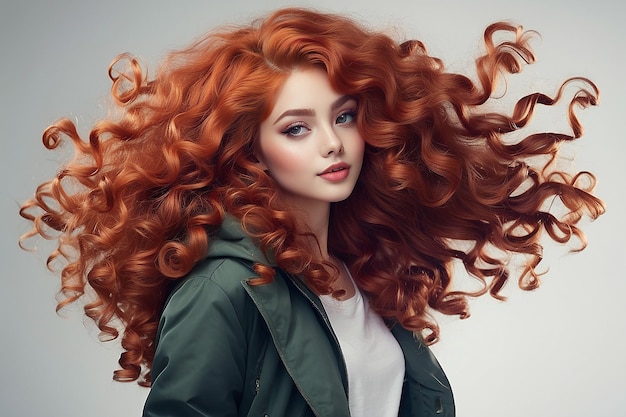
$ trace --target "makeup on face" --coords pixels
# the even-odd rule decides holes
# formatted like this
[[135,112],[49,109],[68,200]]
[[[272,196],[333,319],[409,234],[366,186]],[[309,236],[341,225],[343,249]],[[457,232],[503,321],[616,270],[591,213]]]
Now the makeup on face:
[[332,202],[344,200],[351,194],[360,173],[363,159],[364,143],[357,128],[356,121],[358,105],[357,101],[353,96],[340,94],[333,89],[326,73],[319,68],[292,71],[279,91],[273,108],[268,118],[261,123],[258,159],[265,169],[269,170],[286,198],[293,204],[307,210],[313,205],[328,205]]

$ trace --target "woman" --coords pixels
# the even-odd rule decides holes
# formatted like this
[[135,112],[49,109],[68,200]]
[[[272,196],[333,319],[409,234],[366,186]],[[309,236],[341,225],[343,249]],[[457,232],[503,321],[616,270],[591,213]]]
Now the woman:
[[[568,174],[555,165],[560,144],[582,135],[573,105],[595,105],[598,90],[586,79],[567,80],[554,98],[538,93],[519,99],[511,115],[487,110],[485,104],[498,85],[499,74],[518,71],[533,60],[528,33],[506,23],[492,24],[485,33],[486,54],[477,60],[478,86],[465,76],[451,73],[416,40],[399,44],[383,34],[368,30],[343,17],[298,9],[284,9],[248,26],[215,31],[182,51],[171,53],[153,80],[146,79],[137,60],[124,55],[112,64],[113,96],[119,105],[119,116],[96,123],[87,142],[82,141],[71,122],[62,120],[44,132],[44,143],[52,150],[65,135],[74,142],[78,155],[21,208],[22,216],[35,222],[32,234],[58,239],[58,250],[49,258],[67,260],[61,272],[63,299],[59,308],[86,296],[85,312],[111,339],[121,334],[123,352],[113,379],[152,386],[144,410],[144,416],[284,415],[289,416],[454,416],[451,386],[426,345],[436,342],[439,332],[431,310],[468,317],[466,298],[489,292],[496,298],[509,277],[508,258],[519,253],[527,258],[519,279],[522,289],[535,289],[543,232],[559,243],[585,238],[576,225],[584,214],[596,219],[605,210],[601,201],[591,194],[595,179],[590,173]],[[578,84],[568,115],[573,134],[539,133],[522,135],[536,105],[557,103],[566,84]],[[484,284],[474,294],[453,289],[451,271],[455,259]],[[494,44],[501,32],[514,38]],[[559,197],[561,213],[548,203]]]

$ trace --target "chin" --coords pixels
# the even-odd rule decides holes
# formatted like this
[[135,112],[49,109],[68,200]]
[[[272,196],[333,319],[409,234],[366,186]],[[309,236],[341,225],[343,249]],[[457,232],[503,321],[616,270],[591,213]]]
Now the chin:
[[329,200],[330,203],[336,203],[344,201],[348,199],[352,193],[352,191],[348,192],[350,193],[346,193],[342,195],[340,195],[335,198]]

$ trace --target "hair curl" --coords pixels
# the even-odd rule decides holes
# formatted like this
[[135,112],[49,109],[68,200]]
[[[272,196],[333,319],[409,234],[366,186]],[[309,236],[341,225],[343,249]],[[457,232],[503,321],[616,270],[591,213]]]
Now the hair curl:
[[[205,254],[210,237],[228,213],[237,218],[282,270],[304,276],[308,285],[318,293],[329,293],[333,278],[297,239],[308,231],[298,230],[293,215],[279,205],[277,185],[254,163],[259,124],[269,115],[277,91],[290,71],[300,67],[323,67],[336,91],[354,96],[359,103],[357,124],[366,143],[363,170],[351,197],[331,207],[329,249],[347,263],[355,279],[377,313],[414,331],[427,331],[426,341],[435,342],[440,332],[428,309],[467,317],[466,297],[490,292],[496,298],[509,276],[507,255],[519,253],[530,257],[518,281],[523,289],[533,289],[540,283],[534,269],[541,258],[540,238],[544,231],[554,240],[563,244],[575,236],[585,245],[584,236],[576,225],[584,214],[596,219],[605,210],[602,202],[591,194],[595,179],[588,171],[571,175],[554,167],[560,144],[581,136],[582,130],[573,108],[597,104],[598,91],[592,82],[582,77],[565,81],[554,98],[538,92],[519,99],[510,115],[485,110],[502,74],[518,72],[535,58],[529,47],[530,33],[508,23],[495,23],[484,32],[485,54],[477,60],[478,83],[463,75],[446,72],[440,59],[429,56],[420,41],[397,42],[383,34],[368,30],[343,17],[299,9],[283,9],[249,26],[221,29],[168,56],[154,78],[149,80],[136,58],[122,54],[111,64],[112,94],[120,114],[97,122],[84,142],[71,121],[62,119],[43,132],[44,146],[54,150],[65,136],[73,142],[77,155],[52,180],[39,186],[34,197],[22,206],[20,214],[35,225],[20,241],[38,234],[59,243],[47,261],[65,260],[61,273],[63,299],[59,309],[92,292],[84,310],[107,338],[121,337],[122,353],[113,379],[149,385],[156,330],[163,304],[176,278],[184,277]],[[565,85],[576,82],[579,87],[569,104],[568,119],[573,133],[535,133],[514,142],[504,138],[527,125],[538,105],[553,105],[561,99]],[[451,290],[452,261],[461,260],[468,272],[482,282],[482,289],[471,293]],[[545,209],[546,203],[556,199],[562,201],[566,213],[556,214]],[[259,285],[272,279],[273,269],[258,264]],[[494,43],[495,34],[509,34],[511,39]],[[455,242],[467,243],[462,251]]]

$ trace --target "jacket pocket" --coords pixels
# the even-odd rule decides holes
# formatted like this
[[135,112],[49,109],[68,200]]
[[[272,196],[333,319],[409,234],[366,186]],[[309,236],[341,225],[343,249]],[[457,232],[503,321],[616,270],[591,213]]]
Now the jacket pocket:
[[261,378],[263,369],[264,361],[266,355],[267,347],[269,342],[269,338],[266,338],[260,350],[259,351],[259,355],[257,361],[255,365],[254,380],[254,396],[258,395],[261,388]]

